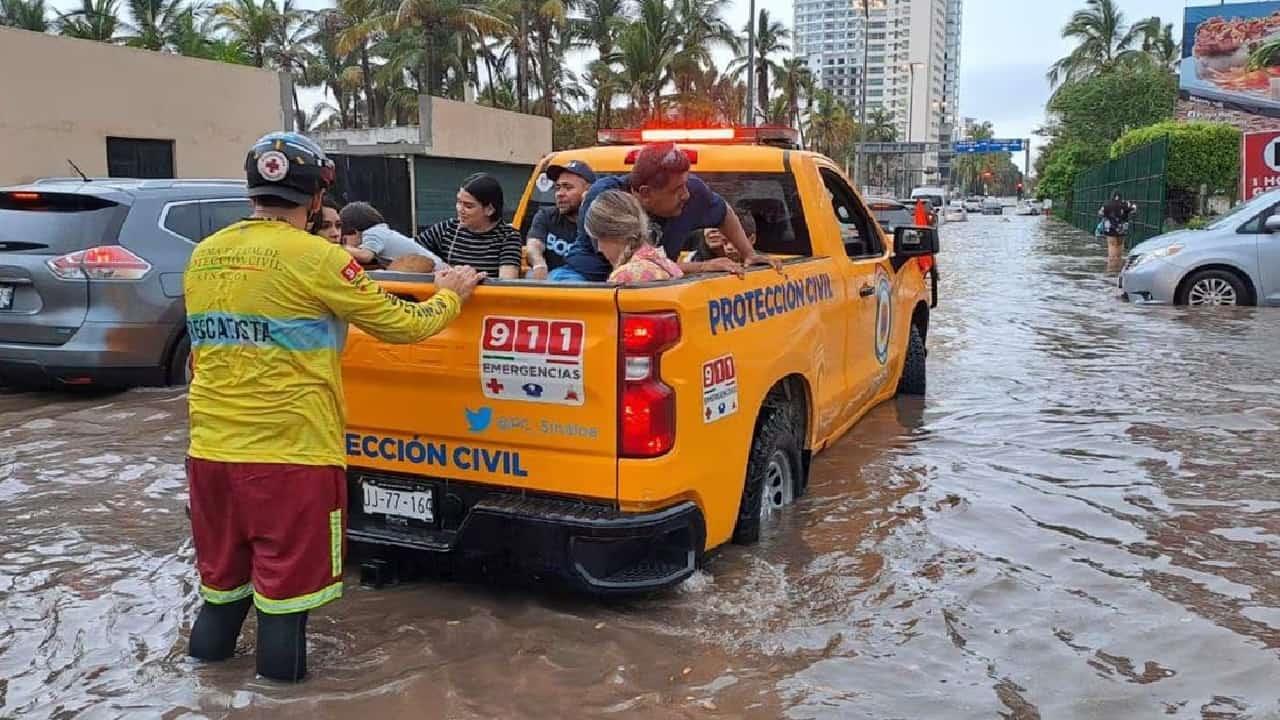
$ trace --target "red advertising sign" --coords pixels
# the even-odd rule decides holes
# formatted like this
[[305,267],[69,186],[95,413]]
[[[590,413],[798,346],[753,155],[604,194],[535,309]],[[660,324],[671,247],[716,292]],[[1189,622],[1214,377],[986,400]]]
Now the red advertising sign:
[[1242,145],[1242,172],[1241,197],[1243,201],[1248,201],[1261,194],[1280,187],[1280,131],[1244,133]]

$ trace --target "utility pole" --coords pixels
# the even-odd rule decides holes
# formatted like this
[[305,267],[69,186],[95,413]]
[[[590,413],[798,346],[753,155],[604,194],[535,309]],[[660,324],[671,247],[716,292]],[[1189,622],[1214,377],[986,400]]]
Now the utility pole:
[[863,48],[860,83],[861,87],[860,92],[859,112],[858,141],[856,152],[853,178],[855,190],[862,192],[863,169],[865,162],[865,144],[868,139],[866,135],[866,118],[869,41],[869,6],[870,0],[862,0],[862,6],[864,19],[863,32]]
[[748,81],[746,110],[747,116],[745,124],[749,127],[755,126],[756,119],[755,102],[756,90],[755,86],[756,82],[754,55],[756,20],[755,0],[750,0],[749,7],[748,39],[747,68]]

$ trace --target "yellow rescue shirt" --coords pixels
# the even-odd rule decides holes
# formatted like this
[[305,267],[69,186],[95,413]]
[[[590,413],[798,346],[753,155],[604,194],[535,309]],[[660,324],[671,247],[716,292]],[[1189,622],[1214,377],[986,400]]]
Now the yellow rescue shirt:
[[460,313],[461,299],[456,293],[442,289],[425,303],[408,302],[384,292],[343,248],[281,221],[248,220],[229,226],[197,244],[183,278],[194,374],[189,393],[191,457],[228,462],[270,462],[346,467],[342,441],[346,416],[339,361],[349,322],[386,343],[413,343],[439,332]]

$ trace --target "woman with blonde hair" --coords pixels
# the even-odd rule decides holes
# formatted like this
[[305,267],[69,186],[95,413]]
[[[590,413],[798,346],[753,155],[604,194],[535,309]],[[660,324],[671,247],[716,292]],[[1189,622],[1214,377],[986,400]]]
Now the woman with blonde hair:
[[639,202],[632,194],[618,190],[608,190],[600,194],[591,205],[584,222],[585,229],[600,251],[613,267],[607,282],[614,284],[624,284],[659,281],[682,277],[683,273],[679,266],[668,258],[663,250],[654,244],[648,216]]

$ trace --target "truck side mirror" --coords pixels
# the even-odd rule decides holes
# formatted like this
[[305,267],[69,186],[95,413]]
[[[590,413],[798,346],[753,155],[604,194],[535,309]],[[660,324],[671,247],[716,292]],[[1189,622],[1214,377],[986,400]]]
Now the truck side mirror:
[[937,228],[911,225],[913,226],[900,226],[894,229],[894,255],[899,258],[906,258],[937,254],[940,250]]
[[1264,225],[1265,230],[1270,233],[1280,232],[1280,213],[1277,213],[1270,216],[1265,220]]

